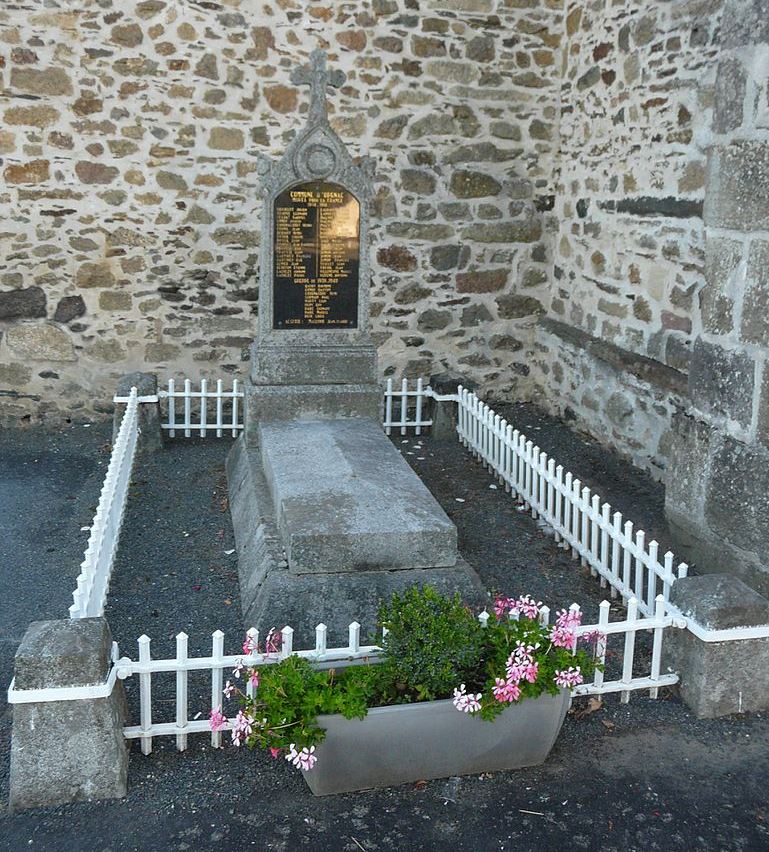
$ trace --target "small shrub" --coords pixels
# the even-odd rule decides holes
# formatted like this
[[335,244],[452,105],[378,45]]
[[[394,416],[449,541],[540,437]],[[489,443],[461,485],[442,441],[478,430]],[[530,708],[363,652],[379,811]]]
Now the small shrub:
[[461,682],[474,684],[481,673],[484,639],[478,620],[469,609],[462,604],[459,594],[449,597],[441,596],[432,586],[422,588],[412,587],[400,594],[394,594],[389,603],[380,606],[379,622],[387,631],[383,640],[384,660],[382,667],[384,693],[391,691],[391,697],[395,702],[424,701],[450,697],[454,688]]

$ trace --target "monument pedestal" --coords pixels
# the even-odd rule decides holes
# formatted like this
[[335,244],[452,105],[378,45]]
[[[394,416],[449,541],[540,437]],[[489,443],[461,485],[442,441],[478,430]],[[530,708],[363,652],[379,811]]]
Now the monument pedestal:
[[309,65],[293,74],[294,83],[310,83],[312,96],[307,121],[278,162],[260,159],[260,178],[264,193],[260,262],[259,329],[246,388],[245,436],[237,441],[227,460],[230,503],[237,548],[242,601],[246,625],[265,630],[290,624],[304,643],[312,642],[315,625],[322,620],[331,630],[344,630],[357,619],[367,631],[374,627],[379,601],[410,585],[430,583],[447,593],[459,591],[465,599],[476,603],[484,595],[476,574],[458,559],[456,527],[381,430],[382,394],[378,382],[376,349],[371,341],[369,311],[368,204],[372,194],[371,161],[354,161],[327,122],[325,86],[343,84],[344,74],[326,71],[324,52],[316,50]]

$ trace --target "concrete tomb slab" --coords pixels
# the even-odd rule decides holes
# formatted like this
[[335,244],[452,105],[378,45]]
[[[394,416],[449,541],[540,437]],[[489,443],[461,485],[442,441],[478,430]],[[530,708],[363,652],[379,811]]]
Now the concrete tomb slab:
[[486,602],[485,590],[477,574],[460,557],[452,567],[438,567],[316,572],[300,574],[290,569],[261,455],[241,438],[234,445],[227,459],[230,506],[234,527],[244,622],[246,627],[256,626],[262,631],[288,624],[294,629],[295,647],[310,647],[314,642],[314,628],[320,620],[327,625],[331,644],[345,644],[348,624],[355,619],[362,625],[361,640],[367,643],[375,626],[379,603],[409,586],[431,584],[443,594],[459,593],[465,601],[479,606]]
[[260,423],[258,430],[262,461],[291,570],[296,573],[437,567],[453,566],[457,560],[457,530],[438,503],[374,420]]

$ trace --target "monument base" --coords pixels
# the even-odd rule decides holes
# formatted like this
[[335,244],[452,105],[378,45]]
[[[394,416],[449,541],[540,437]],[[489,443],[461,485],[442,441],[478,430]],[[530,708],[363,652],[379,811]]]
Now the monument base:
[[364,419],[373,422],[381,422],[382,408],[382,393],[378,385],[366,383],[334,384],[330,385],[256,385],[248,378],[245,387],[245,428],[246,440],[249,446],[257,446],[259,441],[257,425],[260,421],[295,421],[302,422],[327,420]]
[[[364,570],[329,570],[321,572],[297,573],[290,568],[270,487],[265,474],[261,452],[249,446],[240,438],[227,457],[227,470],[230,504],[237,550],[242,609],[246,627],[257,626],[261,631],[290,624],[302,644],[313,643],[315,625],[321,621],[329,627],[331,643],[343,642],[348,624],[354,620],[360,621],[365,637],[374,629],[379,602],[388,599],[392,593],[414,585],[431,584],[444,594],[459,592],[464,600],[475,605],[485,603],[485,593],[481,581],[472,569],[453,552],[453,565],[417,567],[403,565],[397,570],[371,564]],[[288,470],[302,471],[301,464],[287,464]],[[388,441],[380,431],[379,440]],[[308,424],[283,424],[298,427]],[[409,469],[419,486],[424,487]]]
[[319,340],[301,343],[263,343],[258,340],[251,345],[251,365],[250,374],[253,384],[261,385],[356,384],[361,383],[376,384],[378,379],[377,366],[377,350],[371,342],[324,343]]

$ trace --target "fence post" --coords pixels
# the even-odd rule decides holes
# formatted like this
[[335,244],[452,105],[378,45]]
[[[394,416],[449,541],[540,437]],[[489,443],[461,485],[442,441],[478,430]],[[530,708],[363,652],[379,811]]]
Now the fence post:
[[24,691],[85,687],[106,684],[110,672],[112,639],[106,619],[98,618],[33,622],[28,628],[15,657],[14,691],[8,695],[13,707],[9,807],[13,811],[34,807],[126,796],[128,755],[123,729],[125,721],[125,698],[122,681],[116,680],[110,693],[103,697],[64,700],[24,702]]
[[681,697],[699,718],[713,718],[740,712],[749,712],[769,709],[769,638],[733,638],[722,641],[706,641],[714,631],[763,626],[769,624],[769,601],[733,575],[725,574],[711,574],[701,576],[680,578],[670,589],[670,602],[689,622],[688,630],[667,630],[663,645],[664,663],[679,672]]
[[[159,402],[152,403],[140,403],[138,423],[139,427],[139,435],[137,447],[137,452],[150,452],[161,449],[163,445]],[[116,396],[121,397],[128,397],[132,387],[137,387],[138,397],[149,396],[158,396],[157,375],[150,373],[137,372],[124,375],[117,381]],[[125,404],[116,403],[113,419],[113,443],[116,438],[125,409]]]
[[[434,440],[449,440],[456,438],[457,428],[457,404],[453,402],[443,402],[433,401],[432,412],[432,424],[430,432],[431,436]],[[446,395],[457,394],[457,390],[460,385],[469,391],[473,391],[477,388],[477,384],[466,378],[448,373],[442,373],[431,376],[429,380],[429,386],[437,395]]]

